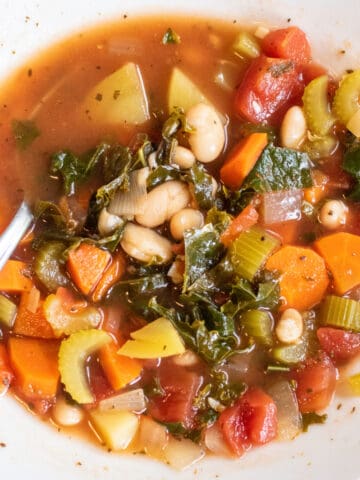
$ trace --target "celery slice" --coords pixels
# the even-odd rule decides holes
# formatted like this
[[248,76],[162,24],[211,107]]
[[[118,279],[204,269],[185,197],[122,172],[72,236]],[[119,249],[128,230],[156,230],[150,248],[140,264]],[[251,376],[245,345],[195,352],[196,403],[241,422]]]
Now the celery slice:
[[249,336],[254,337],[256,341],[262,344],[267,346],[272,344],[272,335],[273,321],[269,313],[270,312],[259,310],[248,310],[241,316],[240,321],[241,325]]
[[299,343],[291,345],[275,347],[272,351],[272,357],[277,361],[284,364],[289,365],[295,364],[302,361],[306,358],[308,347],[308,342],[306,338],[303,338]]
[[264,230],[256,226],[255,226],[240,234],[231,244],[227,253],[227,257],[237,275],[246,279],[252,281],[259,270],[273,251],[279,244],[279,240],[269,234]]
[[178,68],[174,68],[171,75],[168,93],[168,109],[170,113],[175,107],[181,107],[185,112],[198,103],[203,103],[211,105],[211,103],[199,88],[199,87],[195,85],[191,79]]
[[248,32],[240,32],[236,37],[232,47],[235,53],[243,57],[251,58],[255,58],[259,56],[261,52],[260,44],[254,36]]
[[89,387],[86,376],[85,362],[90,355],[103,346],[112,341],[111,335],[102,330],[90,329],[92,330],[80,331],[74,333],[66,339],[62,341],[59,351],[59,369],[61,380],[64,385],[65,389],[75,401],[81,404],[92,403],[94,399]]
[[139,65],[129,62],[111,74],[106,77],[95,86],[91,90],[86,97],[83,107],[88,113],[91,119],[110,124],[138,125],[147,121],[150,117],[147,98]]
[[327,135],[323,137],[317,137],[309,139],[304,143],[301,147],[303,151],[307,152],[311,159],[315,160],[321,158],[327,157],[331,155],[335,151],[338,146],[339,142],[335,136],[331,135]]
[[315,135],[322,137],[328,134],[335,121],[329,110],[327,91],[328,85],[328,79],[327,75],[323,75],[313,80],[305,87],[303,97],[304,112],[309,130]]
[[69,278],[62,272],[60,260],[61,260],[61,256],[66,248],[62,242],[52,241],[43,245],[37,253],[34,265],[34,270],[37,277],[41,282],[50,292],[54,292],[60,286],[65,286],[69,284]]
[[14,324],[14,323],[17,311],[17,308],[15,304],[5,296],[0,294],[0,322],[7,327],[11,329]]
[[324,325],[329,325],[342,328],[348,330],[352,330],[360,333],[360,302],[347,298],[340,297],[333,295],[328,295],[325,299],[320,311],[320,322]]
[[335,94],[333,102],[333,110],[337,118],[345,125],[346,125],[354,114],[359,110],[360,106],[359,98],[360,96],[360,69],[345,76],[341,82]]
[[354,135],[357,137],[360,137],[360,106],[359,108],[354,115],[352,115],[346,125],[347,129]]

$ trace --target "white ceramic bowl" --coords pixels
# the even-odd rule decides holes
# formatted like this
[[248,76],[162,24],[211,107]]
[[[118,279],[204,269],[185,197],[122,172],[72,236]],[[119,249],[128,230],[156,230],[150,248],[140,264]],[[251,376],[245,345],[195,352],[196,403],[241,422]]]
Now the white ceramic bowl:
[[[360,400],[340,398],[334,402],[326,426],[313,426],[308,433],[289,443],[276,443],[254,450],[239,460],[208,459],[183,472],[174,472],[166,466],[141,456],[124,456],[108,453],[95,445],[61,433],[34,418],[11,398],[7,397],[0,400],[0,441],[7,445],[0,449],[0,470],[2,479],[61,480],[97,480],[128,479],[135,480],[244,479],[248,480],[257,479],[295,480],[299,479],[354,480],[360,478],[360,435],[358,427],[360,423]],[[148,12],[160,12],[164,15],[180,12],[192,15],[197,14],[278,25],[297,24],[306,31],[313,45],[314,57],[338,74],[346,68],[360,67],[360,39],[357,44],[360,4],[357,0],[301,0],[205,0],[196,2],[189,0],[81,0],[0,0],[0,77],[5,77],[32,54],[72,32],[78,31],[85,26],[112,19],[125,13],[131,16]],[[335,407],[341,402],[342,406],[339,410]]]

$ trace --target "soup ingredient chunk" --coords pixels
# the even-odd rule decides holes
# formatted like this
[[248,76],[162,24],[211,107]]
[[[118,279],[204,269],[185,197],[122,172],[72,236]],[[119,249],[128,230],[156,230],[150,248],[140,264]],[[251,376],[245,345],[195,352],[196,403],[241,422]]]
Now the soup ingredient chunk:
[[268,33],[264,38],[261,45],[264,52],[267,56],[294,60],[300,64],[309,62],[311,58],[311,48],[304,32],[299,28],[295,26],[276,30],[275,30]]
[[124,411],[104,411],[92,410],[90,413],[91,420],[96,430],[109,449],[116,451],[123,450],[127,448],[134,438],[138,430],[139,422],[138,416],[132,412]]

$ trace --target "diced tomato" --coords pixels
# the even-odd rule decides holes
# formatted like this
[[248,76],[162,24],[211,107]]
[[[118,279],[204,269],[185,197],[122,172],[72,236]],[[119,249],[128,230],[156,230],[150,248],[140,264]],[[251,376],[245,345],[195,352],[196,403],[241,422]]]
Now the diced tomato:
[[288,107],[299,99],[302,94],[304,86],[302,80],[302,76],[298,71],[293,61],[267,57],[263,55],[253,60],[237,90],[234,102],[234,106],[235,112],[253,123],[268,122],[276,123]]
[[328,355],[324,352],[320,352],[319,357],[308,359],[295,370],[293,379],[296,381],[296,394],[301,412],[306,413],[324,409],[330,402],[335,390],[337,375],[337,370]]
[[6,348],[4,344],[0,344],[0,396],[6,393],[13,379],[14,375],[10,366],[9,360]]
[[241,232],[248,229],[252,226],[257,223],[259,216],[257,211],[253,205],[249,204],[250,205],[246,206],[238,216],[234,218],[230,224],[221,235],[220,240],[225,246],[229,246],[237,237]]
[[90,388],[94,398],[94,404],[114,394],[114,391],[106,377],[105,373],[97,360],[92,359],[90,363],[87,365],[87,369],[89,381]]
[[265,54],[271,57],[279,58],[290,59],[298,63],[306,63],[310,61],[311,57],[311,48],[304,32],[297,27],[293,26],[286,28],[272,31],[265,36],[262,43],[262,49]]
[[156,419],[163,422],[177,422],[182,423],[185,428],[192,428],[194,418],[196,411],[193,405],[194,399],[198,392],[203,380],[199,374],[182,367],[176,366],[170,361],[163,360],[159,369],[159,383],[165,394],[152,399],[149,406],[149,413]]
[[304,82],[306,85],[316,78],[323,75],[327,74],[327,70],[322,66],[316,63],[312,62],[301,65],[300,67],[303,77]]
[[252,446],[259,445],[267,443],[275,438],[277,434],[277,408],[272,398],[259,388],[251,388],[243,395],[237,401],[233,406],[229,407],[222,412],[219,418],[219,424],[228,445],[234,453],[240,456]]
[[321,347],[330,357],[333,360],[340,363],[346,361],[360,353],[360,333],[356,333],[345,331],[345,330],[328,327],[322,327],[317,330],[317,336]]

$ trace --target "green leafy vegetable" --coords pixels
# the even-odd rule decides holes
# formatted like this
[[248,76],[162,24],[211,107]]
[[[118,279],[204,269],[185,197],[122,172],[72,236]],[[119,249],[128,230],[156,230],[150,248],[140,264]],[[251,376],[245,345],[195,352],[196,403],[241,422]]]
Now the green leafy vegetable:
[[302,414],[302,418],[303,432],[307,432],[310,425],[315,424],[323,424],[326,422],[327,418],[327,414],[320,415],[314,412],[309,412],[311,413],[306,413]]
[[177,180],[181,178],[181,172],[177,167],[169,165],[160,165],[152,171],[149,175],[147,179],[147,186],[148,190],[150,190],[158,185],[170,180]]
[[24,150],[31,145],[36,138],[40,135],[40,131],[36,125],[34,121],[28,120],[18,120],[14,119],[11,124],[12,128],[13,135],[15,139],[16,145],[19,150]]
[[242,187],[242,191],[250,190],[259,193],[274,191],[305,188],[313,186],[310,167],[311,167],[310,160],[307,154],[299,151],[286,148],[277,147],[270,143],[264,150],[254,167],[246,178]]
[[355,181],[356,181],[355,185],[350,194],[350,198],[356,201],[360,201],[360,147],[356,145],[350,147],[346,152],[344,156],[343,169],[350,174],[351,174]]
[[179,44],[181,40],[179,35],[171,28],[169,27],[166,31],[162,39],[162,43],[165,44]]
[[220,241],[219,234],[215,229],[212,224],[207,224],[201,229],[193,229],[186,231],[184,236],[185,250],[185,268],[183,290],[184,292],[207,270],[214,266],[219,260],[224,248]]
[[200,208],[206,210],[210,209],[214,204],[215,200],[213,194],[213,177],[210,175],[202,164],[197,161],[190,170],[188,175],[186,179],[193,184],[195,198]]
[[63,243],[55,241],[50,241],[49,243],[44,243],[37,253],[34,265],[34,270],[37,277],[46,288],[51,292],[56,291],[58,287],[69,285],[70,281],[64,270],[64,252],[67,246]]

